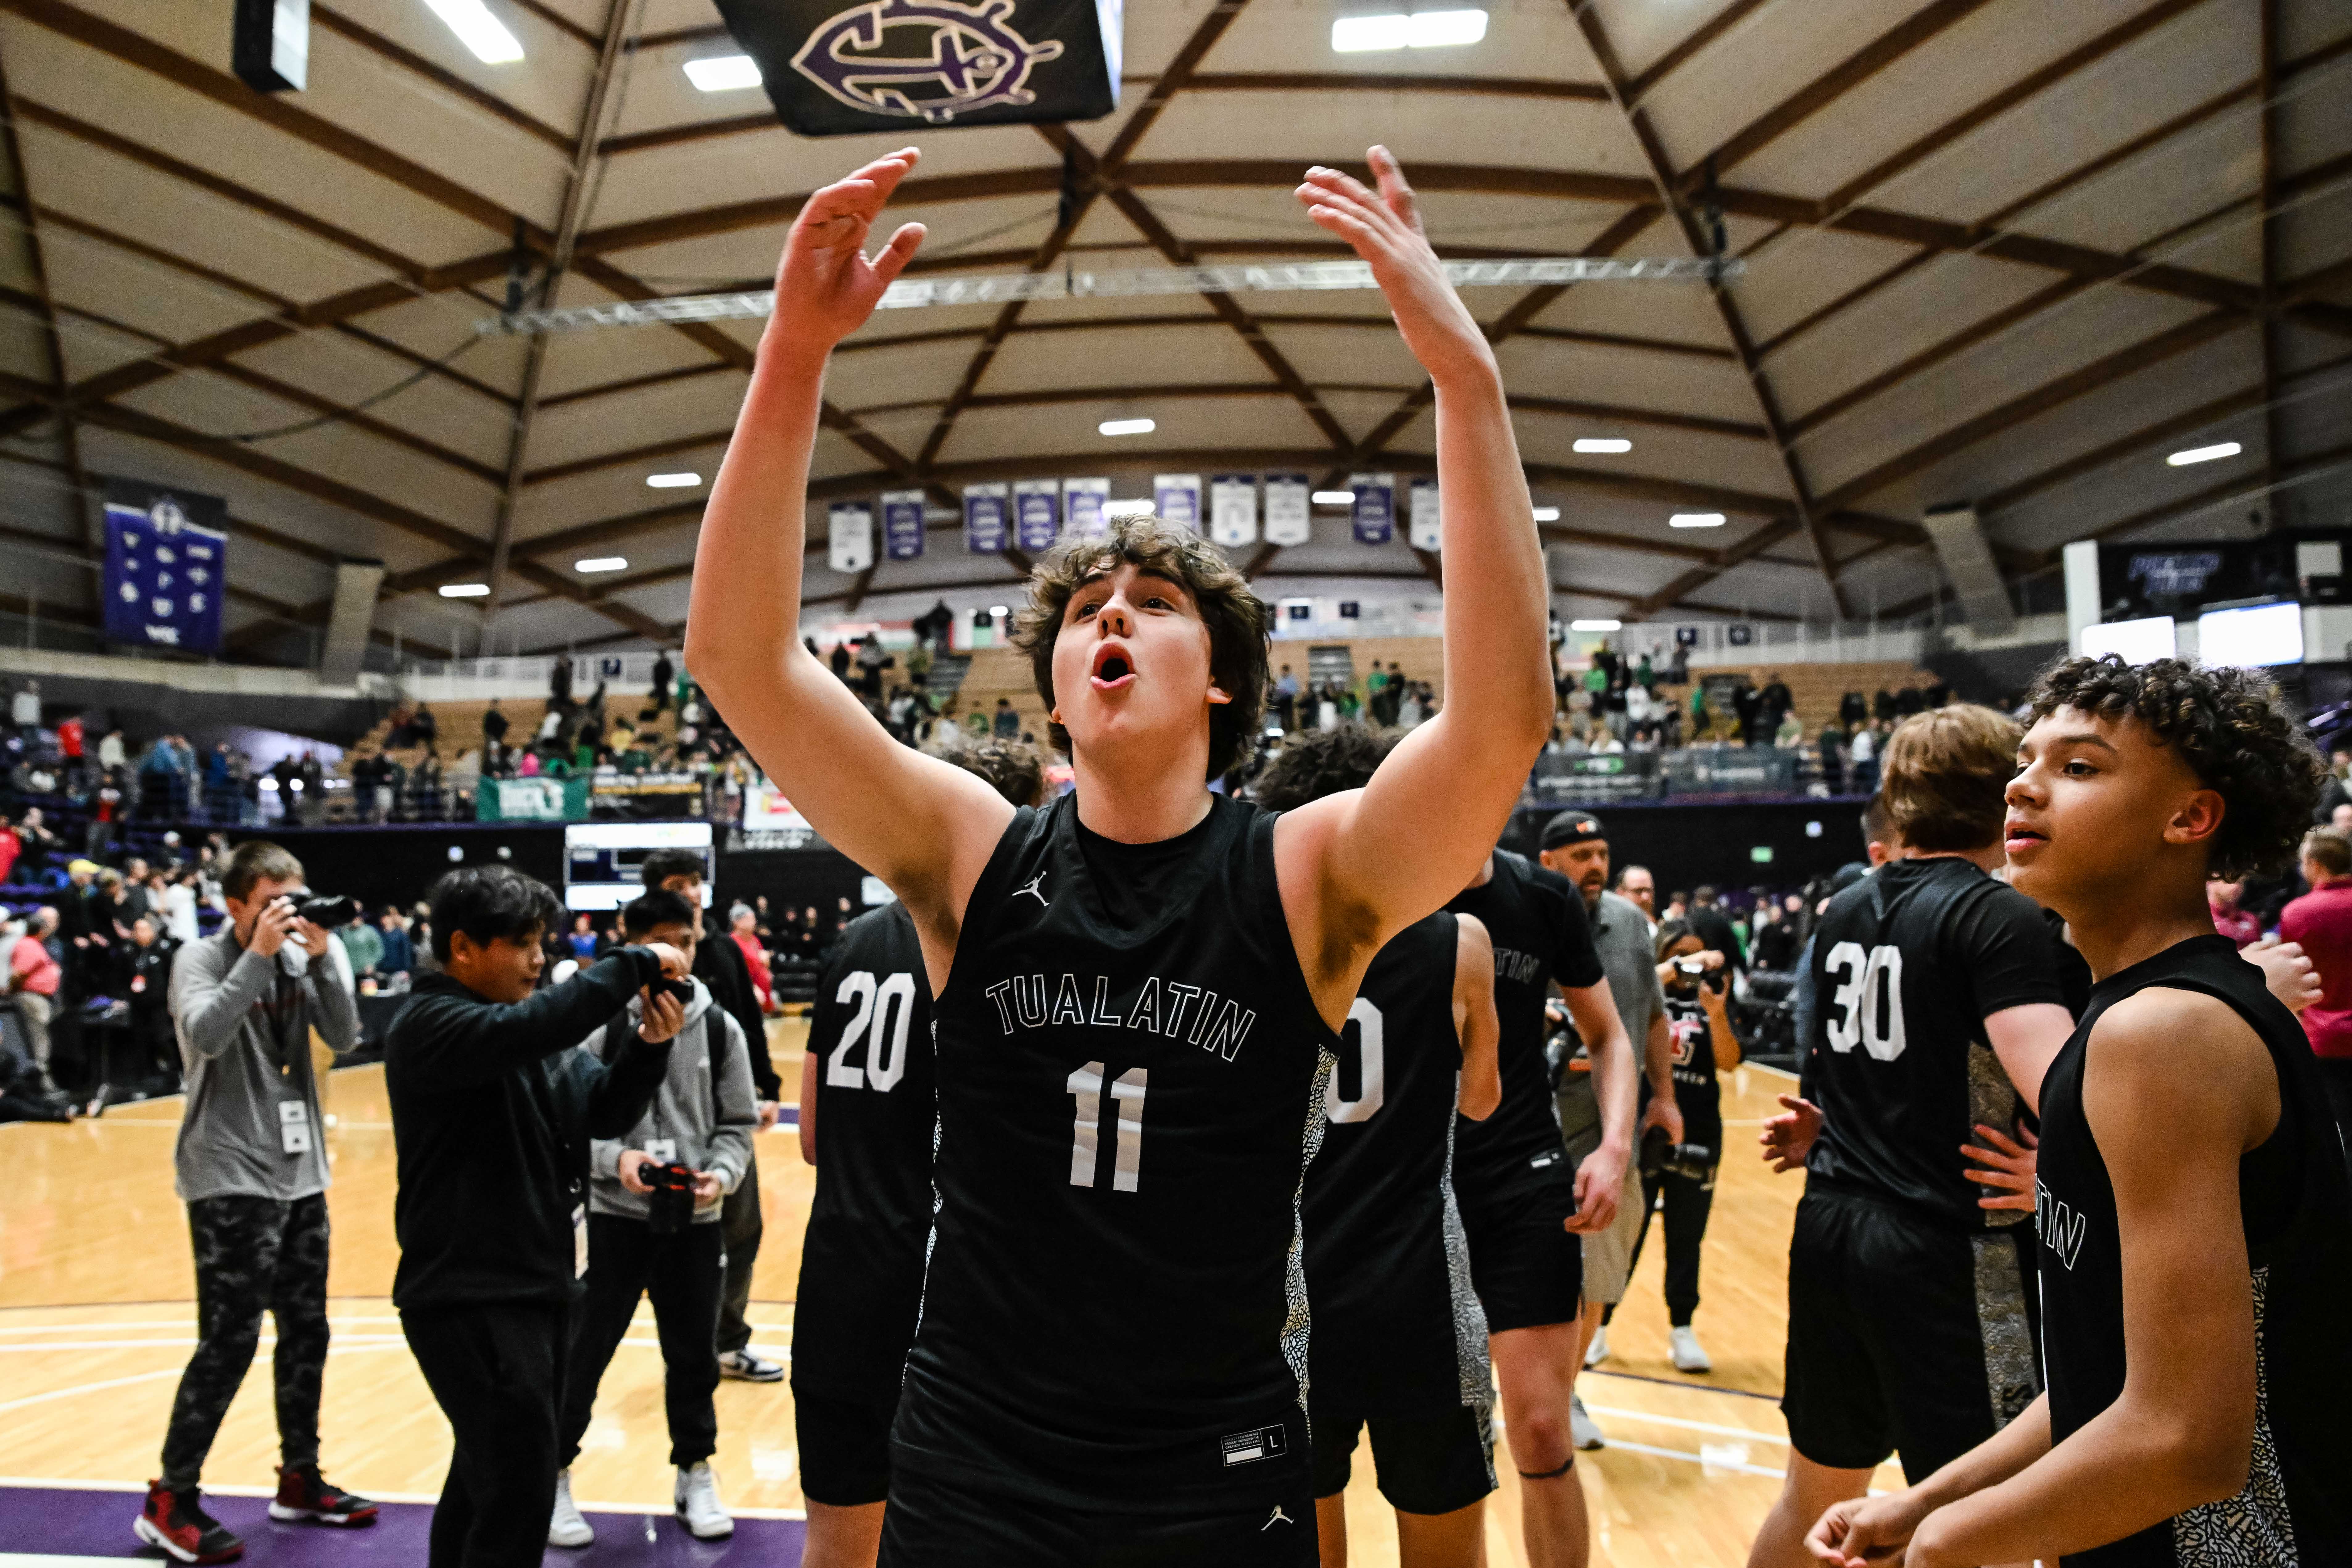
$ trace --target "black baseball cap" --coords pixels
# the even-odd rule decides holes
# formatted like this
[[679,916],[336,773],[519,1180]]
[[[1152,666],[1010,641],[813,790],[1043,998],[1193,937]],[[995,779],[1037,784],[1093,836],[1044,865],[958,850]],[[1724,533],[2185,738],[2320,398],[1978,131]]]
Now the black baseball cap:
[[1547,850],[1590,841],[1605,839],[1608,836],[1599,818],[1589,812],[1571,810],[1558,814],[1547,823],[1540,837],[1540,849]]

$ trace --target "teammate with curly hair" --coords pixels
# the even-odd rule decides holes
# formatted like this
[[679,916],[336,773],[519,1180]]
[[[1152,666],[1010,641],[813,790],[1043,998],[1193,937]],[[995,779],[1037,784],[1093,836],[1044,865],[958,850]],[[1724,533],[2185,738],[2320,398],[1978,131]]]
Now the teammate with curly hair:
[[2083,1018],[2042,1080],[2037,1217],[2046,1393],[1999,1434],[1898,1494],[1832,1506],[1807,1539],[1817,1559],[1848,1568],[1899,1560],[1916,1568],[2042,1559],[2078,1568],[2352,1563],[2352,1445],[2341,1420],[2352,1394],[2352,1343],[2341,1318],[2352,1292],[2352,1203],[2342,1152],[2301,1027],[2210,920],[2205,880],[2277,868],[2293,854],[2325,770],[2265,674],[2160,660],[2135,668],[2112,658],[2070,659],[2044,673],[2030,698],[2031,721],[2006,796],[2005,847],[2016,887],[2062,913],[2096,982]]
[[1507,821],[1551,721],[1543,562],[1494,351],[1444,277],[1395,159],[1371,149],[1375,190],[1334,169],[1310,168],[1297,193],[1308,218],[1362,257],[1434,392],[1445,563],[1445,710],[1400,743],[1366,783],[1276,816],[1207,789],[1255,731],[1265,670],[1265,608],[1205,545],[1160,524],[1065,543],[1042,567],[1022,629],[1056,738],[1066,737],[1076,790],[1043,810],[1016,807],[971,774],[896,743],[800,641],[807,486],[831,349],[862,324],[923,238],[908,224],[869,259],[866,236],[918,153],[893,153],[810,197],[785,240],[772,318],[698,540],[686,658],[736,734],[825,837],[902,899],[936,999],[936,1193],[919,1318],[893,1427],[880,1562],[979,1568],[1143,1561],[1307,1566],[1318,1560],[1305,1406],[1307,1312],[1300,1256],[1299,1188],[1320,1124],[1338,1035],[1372,957],[1469,880]]

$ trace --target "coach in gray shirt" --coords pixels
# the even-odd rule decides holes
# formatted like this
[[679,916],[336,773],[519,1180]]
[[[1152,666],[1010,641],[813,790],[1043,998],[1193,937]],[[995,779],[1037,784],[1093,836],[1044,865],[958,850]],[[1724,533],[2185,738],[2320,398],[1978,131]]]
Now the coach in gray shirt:
[[256,1352],[263,1311],[274,1312],[278,1331],[272,1367],[283,1461],[273,1518],[339,1524],[368,1523],[375,1506],[324,1483],[318,1471],[318,1415],[329,1332],[326,1306],[329,1235],[323,1133],[310,1042],[313,1027],[337,1054],[352,1051],[359,1036],[356,1009],[326,930],[296,915],[291,896],[303,888],[302,866],[280,846],[249,840],[232,853],[222,879],[231,922],[181,952],[171,977],[170,1004],[188,1088],[175,1153],[177,1192],[188,1206],[199,1302],[199,1341],[179,1386],[163,1453],[162,1476],[152,1487],[137,1533],[184,1561],[217,1561],[236,1539],[200,1508],[197,1482],[211,1444]]
[[[1611,855],[1604,826],[1591,812],[1570,809],[1547,822],[1540,839],[1542,863],[1574,884],[1586,904],[1593,942],[1628,1037],[1640,1051],[1651,1095],[1642,1125],[1664,1124],[1677,1142],[1681,1137],[1680,1117],[1674,1101],[1671,1037],[1647,918],[1638,905],[1607,890]],[[1608,1232],[1583,1237],[1584,1303],[1581,1342],[1594,1362],[1607,1354],[1605,1338],[1596,1343],[1605,1310],[1623,1297],[1645,1209],[1637,1160],[1628,1163],[1616,1219]],[[1600,1139],[1599,1113],[1589,1071],[1563,1071],[1555,1099],[1572,1162]],[[1600,1433],[1588,1417],[1577,1422],[1579,1447],[1600,1447]]]

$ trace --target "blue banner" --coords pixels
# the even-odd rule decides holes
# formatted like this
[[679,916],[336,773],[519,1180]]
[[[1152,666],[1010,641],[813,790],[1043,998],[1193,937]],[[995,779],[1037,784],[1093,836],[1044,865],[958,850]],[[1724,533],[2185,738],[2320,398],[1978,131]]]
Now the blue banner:
[[965,485],[962,494],[967,552],[978,554],[1000,554],[1010,545],[1010,535],[1007,505],[1008,486],[1002,482]]
[[1037,555],[1053,548],[1058,539],[1060,525],[1060,488],[1057,479],[1020,480],[1013,485],[1017,546],[1027,554]]
[[924,527],[925,492],[919,489],[882,493],[880,500],[887,555],[892,561],[918,558],[924,552]]
[[1382,545],[1391,542],[1395,531],[1395,474],[1358,473],[1350,476],[1349,484],[1354,495],[1352,505],[1353,535],[1357,542],[1367,545]]
[[110,479],[106,483],[105,637],[109,642],[215,655],[220,650],[226,578],[226,512],[223,499]]

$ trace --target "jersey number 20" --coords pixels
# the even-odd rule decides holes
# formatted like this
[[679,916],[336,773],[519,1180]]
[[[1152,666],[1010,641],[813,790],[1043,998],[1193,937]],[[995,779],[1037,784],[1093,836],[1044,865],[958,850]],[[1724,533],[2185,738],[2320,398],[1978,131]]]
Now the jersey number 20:
[[1851,1052],[1858,1043],[1872,1058],[1892,1062],[1903,1053],[1906,1044],[1901,990],[1902,953],[1894,945],[1881,945],[1866,951],[1858,943],[1848,940],[1834,944],[1826,961],[1825,970],[1833,978],[1843,975],[1830,1002],[1838,1014],[1824,1020],[1830,1044],[1840,1053]]
[[[911,973],[895,972],[877,983],[873,973],[860,969],[843,979],[835,1001],[857,1008],[827,1059],[827,1085],[851,1089],[869,1088],[887,1094],[904,1076],[914,991]],[[866,1068],[854,1065],[848,1059],[863,1037],[868,1041]]]

